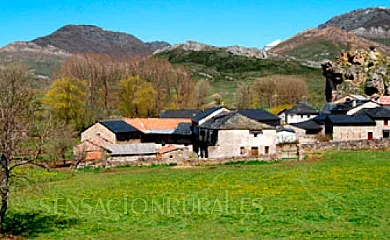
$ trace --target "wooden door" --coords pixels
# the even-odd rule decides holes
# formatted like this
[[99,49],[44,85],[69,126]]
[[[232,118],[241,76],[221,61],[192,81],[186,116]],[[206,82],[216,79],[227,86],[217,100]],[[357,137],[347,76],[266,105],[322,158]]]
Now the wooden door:
[[368,132],[368,140],[372,140],[373,138],[373,132]]

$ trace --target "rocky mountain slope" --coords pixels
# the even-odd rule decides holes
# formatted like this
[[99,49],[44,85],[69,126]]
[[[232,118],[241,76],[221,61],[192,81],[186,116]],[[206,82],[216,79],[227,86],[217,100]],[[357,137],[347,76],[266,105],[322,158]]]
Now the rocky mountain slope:
[[117,55],[148,55],[154,51],[156,45],[152,43],[150,45],[143,42],[139,39],[127,33],[107,31],[99,27],[90,25],[67,25],[47,36],[39,38],[32,41],[36,44],[43,47],[50,46],[56,47],[70,53],[93,53]]
[[[337,27],[344,30],[355,33],[356,35],[379,41],[379,42],[383,43],[387,43],[387,45],[390,45],[390,8],[370,8],[366,9],[360,9],[343,14],[332,18],[328,21],[317,28],[322,29],[332,26]],[[389,41],[385,41],[386,38]]]
[[220,51],[235,55],[260,59],[264,59],[268,57],[265,51],[255,48],[251,48],[240,46],[217,47],[215,46],[205,44],[194,41],[188,41],[182,44],[178,44],[171,46],[166,47],[156,51],[155,54],[173,51],[177,50],[186,51]]
[[29,42],[15,42],[0,48],[0,64],[3,64],[15,62],[24,64],[38,75],[43,75],[49,77],[54,69],[59,67],[66,58],[73,53],[94,53],[125,56],[146,56],[161,48],[170,46],[170,44],[162,41],[148,42],[144,42],[130,34],[118,32],[107,31],[96,26],[86,25],[67,25],[47,36],[38,38]]
[[381,44],[358,36],[354,33],[343,30],[336,27],[328,27],[320,29],[310,29],[298,34],[287,40],[279,44],[275,47],[271,49],[272,52],[278,54],[282,54],[294,57],[298,59],[303,59],[315,61],[321,61],[325,59],[332,59],[339,55],[340,52],[359,49],[367,49],[371,46],[375,46],[377,49],[386,54],[390,54],[390,47]]

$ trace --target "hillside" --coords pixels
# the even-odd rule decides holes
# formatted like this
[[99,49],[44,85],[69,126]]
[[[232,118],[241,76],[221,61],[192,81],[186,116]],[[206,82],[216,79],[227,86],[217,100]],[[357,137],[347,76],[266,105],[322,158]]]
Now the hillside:
[[366,9],[360,9],[343,14],[332,18],[328,21],[317,28],[322,29],[332,26],[337,27],[344,30],[352,32],[360,36],[370,39],[374,40],[383,44],[390,46],[390,8],[370,8]]
[[261,77],[272,75],[281,75],[302,76],[308,84],[310,92],[319,97],[315,102],[321,101],[324,97],[324,80],[320,69],[311,68],[302,65],[298,62],[289,60],[284,61],[269,59],[262,59],[252,58],[231,54],[223,50],[186,51],[182,49],[175,49],[171,51],[166,51],[158,54],[158,56],[168,59],[171,63],[185,66],[191,72],[194,79],[208,79],[212,84],[214,91],[219,93],[231,104],[234,100],[234,93],[239,83],[253,81]]
[[311,29],[298,34],[271,49],[273,53],[289,55],[298,59],[304,59],[314,61],[320,61],[326,59],[332,59],[339,55],[341,51],[361,49],[367,49],[371,46],[375,46],[380,51],[386,54],[390,54],[390,48],[379,43],[360,37],[353,33],[342,30],[336,27],[327,27],[320,29]]

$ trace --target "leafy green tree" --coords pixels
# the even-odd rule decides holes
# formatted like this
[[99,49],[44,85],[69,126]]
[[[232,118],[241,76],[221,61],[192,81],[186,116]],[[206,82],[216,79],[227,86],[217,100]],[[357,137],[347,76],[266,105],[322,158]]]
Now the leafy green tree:
[[80,129],[85,125],[86,103],[86,83],[82,81],[75,78],[62,78],[53,82],[51,86],[44,99],[44,102],[52,113],[54,117],[65,122],[67,124],[73,124],[76,128]]
[[145,117],[152,116],[156,114],[156,107],[155,105],[157,94],[156,92],[150,83],[143,80],[138,76],[132,76],[127,78],[120,81],[120,92],[119,97],[120,101],[118,107],[122,115],[129,117]]

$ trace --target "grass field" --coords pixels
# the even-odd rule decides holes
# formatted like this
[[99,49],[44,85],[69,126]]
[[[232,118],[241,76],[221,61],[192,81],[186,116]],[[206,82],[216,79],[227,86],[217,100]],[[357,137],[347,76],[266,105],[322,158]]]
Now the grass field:
[[286,237],[293,239],[318,238],[378,239],[383,238],[390,238],[390,152],[379,151],[377,152],[333,152],[318,156],[316,161],[239,164],[210,167],[178,168],[172,167],[137,167],[106,170],[85,170],[77,173],[35,170],[29,170],[30,181],[19,180],[12,190],[6,229],[15,235],[39,239],[238,239],[276,239]]

